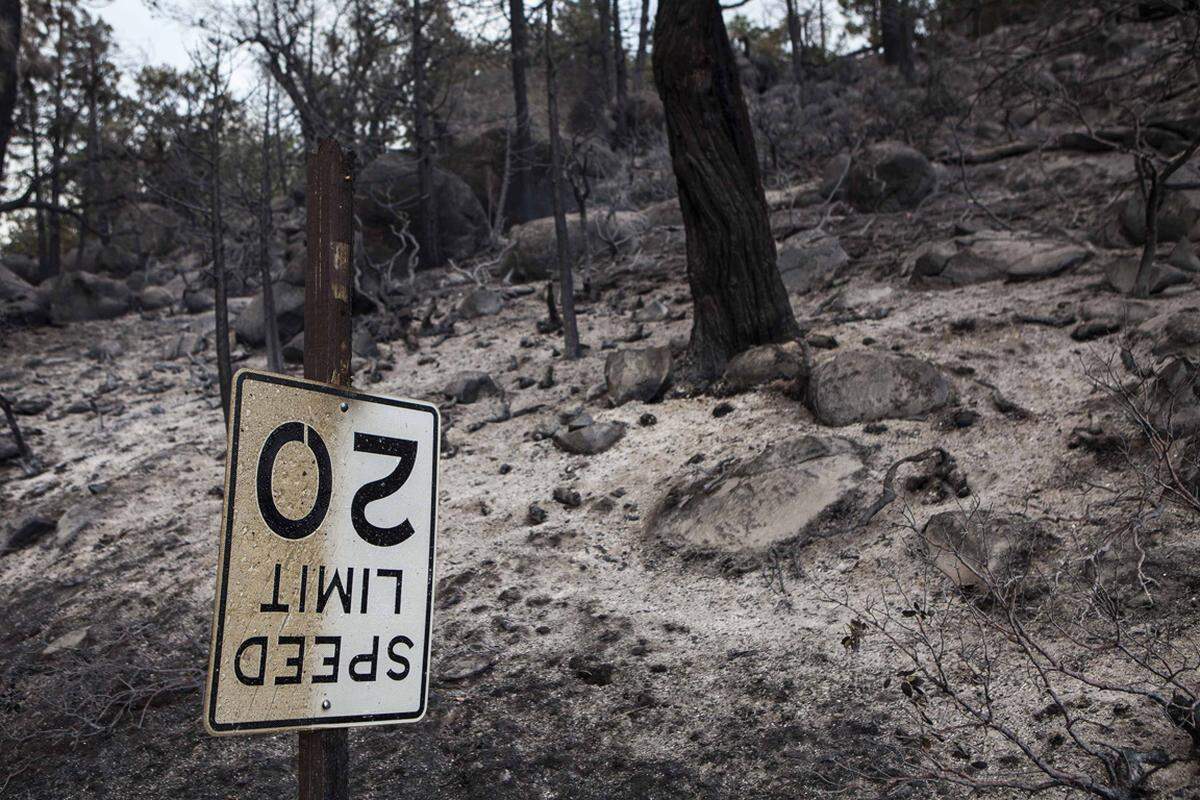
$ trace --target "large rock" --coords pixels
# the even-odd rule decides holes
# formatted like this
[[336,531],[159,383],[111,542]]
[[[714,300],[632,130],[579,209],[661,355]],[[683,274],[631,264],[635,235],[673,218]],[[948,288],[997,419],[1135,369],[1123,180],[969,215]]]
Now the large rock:
[[610,353],[605,362],[606,389],[610,399],[617,406],[633,400],[649,402],[660,398],[670,379],[672,362],[670,350],[664,347],[650,347],[652,348],[621,350]]
[[[111,235],[107,244],[96,247],[95,253],[86,257],[91,266],[81,266],[82,269],[95,270],[118,276],[127,276],[141,267],[150,258],[162,258],[177,248],[183,240],[185,229],[185,221],[173,210],[155,203],[143,202],[130,204],[121,208],[113,218]],[[65,264],[68,269],[74,267],[68,260]]]
[[[273,284],[273,298],[281,342],[288,342],[304,329],[304,288],[280,281]],[[263,295],[260,291],[233,321],[233,328],[239,340],[248,345],[261,346],[266,342],[265,307]]]
[[444,394],[461,404],[471,404],[485,396],[502,396],[502,390],[488,373],[480,371],[464,371],[453,376],[443,390]]
[[[1180,192],[1169,192],[1157,214],[1157,237],[1159,242],[1173,242],[1188,236],[1200,217],[1200,212],[1187,196]],[[1134,244],[1144,244],[1146,235],[1145,216],[1145,201],[1139,192],[1133,191],[1122,207],[1120,216],[1121,228],[1126,237]]]
[[511,181],[511,176],[518,154],[511,152],[509,129],[495,126],[480,135],[452,143],[441,160],[443,166],[460,177],[469,187],[489,218],[494,217],[506,173],[506,158],[510,182],[506,196],[504,216],[510,223],[519,224],[550,215],[554,210],[549,166],[551,162],[549,144],[544,141],[535,141],[531,152],[525,156],[527,191],[524,197],[518,197]]
[[805,377],[807,366],[804,351],[798,342],[787,342],[782,344],[770,344],[754,347],[737,355],[728,362],[723,378],[726,386],[735,391],[742,391],[767,382],[777,380],[785,380],[794,381]]
[[842,268],[849,264],[850,258],[842,247],[838,237],[824,234],[817,231],[805,231],[786,238],[778,247],[778,268],[786,288],[790,293],[801,294],[828,287]]
[[678,198],[671,198],[653,204],[642,209],[641,212],[650,224],[657,227],[682,227],[684,223]]
[[0,541],[0,556],[28,547],[56,530],[58,523],[57,519],[40,514],[34,513],[15,520]]
[[116,318],[128,312],[131,304],[131,293],[125,283],[89,273],[71,271],[60,274],[49,291],[51,319],[58,324],[80,321]]
[[624,437],[625,425],[619,422],[598,422],[581,427],[562,426],[553,434],[553,441],[558,447],[566,452],[578,455],[596,455],[609,449]]
[[23,254],[11,253],[4,256],[2,266],[6,268],[33,286],[37,286],[52,276],[52,272],[48,264],[44,264],[37,259]]
[[[1105,278],[1110,286],[1123,294],[1132,294],[1136,286],[1140,264],[1138,260],[1131,258],[1123,258],[1110,261],[1105,268]],[[1158,294],[1173,286],[1188,284],[1192,279],[1191,274],[1164,263],[1155,262],[1150,265],[1146,283],[1149,295]]]
[[[421,227],[418,221],[427,204],[422,198],[418,186],[417,159],[398,152],[388,152],[378,157],[363,169],[355,183],[355,208],[362,225],[363,246],[368,257],[375,262],[386,261],[408,245],[394,231],[408,226],[409,233],[420,239]],[[436,209],[438,245],[444,258],[463,260],[476,253],[488,243],[490,235],[488,221],[482,207],[470,188],[462,179],[445,169],[435,168],[433,178]]]
[[937,178],[934,168],[925,156],[912,148],[896,142],[883,142],[869,147],[862,153],[853,158],[843,184],[844,195],[856,209],[866,212],[896,212],[914,208],[936,188]]
[[1025,232],[985,230],[946,241],[922,245],[908,257],[906,264],[912,286],[919,288],[952,288],[1003,279],[1015,281],[1052,277],[1078,266],[1090,257],[1088,249],[1070,243]]
[[872,350],[856,350],[836,353],[817,365],[812,372],[808,388],[808,404],[819,423],[835,427],[887,419],[921,418],[949,403],[953,395],[951,386],[944,374],[931,363],[917,358]]
[[458,312],[464,319],[473,319],[497,314],[503,307],[503,299],[499,293],[485,287],[478,287],[467,292],[458,305]]
[[[552,216],[512,227],[510,234],[513,245],[506,253],[502,269],[513,273],[514,278],[526,280],[544,280],[556,276],[558,272],[555,224]],[[588,245],[592,253],[626,252],[637,248],[641,236],[651,227],[649,221],[639,212],[623,211],[606,214],[593,211],[588,218]],[[578,214],[569,214],[567,218],[567,228],[572,254],[581,252],[583,243]]]
[[1028,579],[1036,556],[1049,547],[1052,541],[1035,522],[1020,514],[991,512],[979,509],[970,512],[948,511],[932,516],[922,530],[921,539],[932,564],[960,589],[976,593],[1006,593]]
[[647,520],[646,533],[654,542],[684,554],[708,554],[762,553],[777,545],[843,527],[862,507],[865,465],[850,441],[802,436],[769,444],[763,452],[706,470],[699,467],[687,467],[671,483]]
[[140,307],[150,311],[168,308],[174,303],[174,297],[170,291],[164,287],[160,286],[146,286],[140,292],[138,298]]

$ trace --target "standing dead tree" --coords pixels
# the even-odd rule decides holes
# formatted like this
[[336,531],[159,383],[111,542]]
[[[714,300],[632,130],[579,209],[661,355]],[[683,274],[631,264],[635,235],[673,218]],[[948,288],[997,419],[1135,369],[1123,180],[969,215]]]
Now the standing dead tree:
[[560,274],[560,291],[564,334],[565,358],[574,359],[580,357],[580,345],[574,305],[574,285],[573,266],[571,262],[569,232],[567,228],[563,198],[563,160],[561,136],[559,124],[557,75],[553,43],[553,0],[546,0],[545,43],[548,122],[551,150],[552,189],[556,239],[556,251]]
[[752,346],[786,340],[797,335],[797,326],[778,268],[752,130],[732,50],[719,5],[713,0],[663,0],[658,7],[654,29],[654,75],[664,108],[670,148],[686,235],[687,268],[695,312],[688,357],[695,378],[708,379],[718,376],[732,356]]

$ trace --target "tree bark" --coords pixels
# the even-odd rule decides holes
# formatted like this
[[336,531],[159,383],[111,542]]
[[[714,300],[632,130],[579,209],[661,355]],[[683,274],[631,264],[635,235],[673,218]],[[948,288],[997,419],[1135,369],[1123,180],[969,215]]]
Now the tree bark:
[[614,70],[615,94],[616,141],[619,146],[625,144],[628,137],[628,120],[627,115],[628,99],[628,85],[626,55],[624,50],[621,23],[619,0],[612,0],[612,35]]
[[0,189],[4,188],[6,154],[13,130],[13,121],[18,92],[18,58],[20,47],[22,20],[21,0],[0,0]]
[[221,145],[222,103],[220,79],[220,47],[215,52],[211,78],[211,105],[209,123],[210,199],[210,241],[214,278],[214,307],[218,378],[222,410],[227,428],[229,421],[232,371],[230,358],[229,325],[226,276],[223,243],[223,221],[221,167]]
[[437,214],[437,201],[434,181],[432,155],[432,140],[429,129],[424,38],[424,24],[421,0],[412,0],[412,50],[414,122],[418,168],[418,188],[422,202],[422,209],[419,216],[421,238],[420,265],[427,269],[440,265],[443,261],[438,239]]
[[[556,252],[560,273],[560,289],[564,335],[565,355],[567,359],[577,359],[580,355],[578,332],[574,306],[573,273],[563,198],[562,150],[561,135],[559,128],[556,65],[553,52],[553,0],[546,0],[545,45],[548,123],[551,149],[552,193],[556,239]],[[608,0],[599,0],[603,4]]]
[[611,101],[615,96],[616,88],[611,49],[611,8],[609,4],[610,0],[595,0],[597,10],[599,29],[599,34],[598,38],[605,100]]
[[717,0],[661,0],[655,20],[653,41],[655,82],[664,107],[668,137],[685,229],[688,277],[693,299],[693,325],[687,361],[694,378],[703,380],[719,376],[730,357],[754,345],[784,341],[797,335],[797,326],[778,269],[751,125],[724,21]]
[[879,13],[881,42],[883,47],[885,64],[897,67],[903,76],[910,81],[913,77],[912,33],[911,26],[914,21],[907,0],[881,0]]
[[804,80],[803,55],[804,51],[801,27],[796,5],[797,0],[786,0],[786,18],[787,28],[791,50],[791,61],[794,80],[798,89],[803,90]]
[[640,92],[644,85],[644,75],[647,57],[647,51],[649,36],[650,0],[641,0],[641,11],[639,25],[639,30],[634,73],[634,84],[635,92]]
[[272,233],[271,190],[272,183],[271,172],[270,120],[271,114],[270,80],[265,80],[266,96],[264,104],[261,155],[259,226],[259,262],[263,296],[264,320],[268,369],[277,373],[283,371],[283,360],[274,300],[271,270],[271,254],[270,241]]
[[497,214],[509,213],[512,218],[524,221],[533,217],[528,176],[533,149],[529,108],[527,75],[528,57],[527,26],[523,0],[509,0],[511,40],[511,65],[514,99],[515,129],[511,153],[511,192],[508,203],[511,212],[503,206],[497,210]]

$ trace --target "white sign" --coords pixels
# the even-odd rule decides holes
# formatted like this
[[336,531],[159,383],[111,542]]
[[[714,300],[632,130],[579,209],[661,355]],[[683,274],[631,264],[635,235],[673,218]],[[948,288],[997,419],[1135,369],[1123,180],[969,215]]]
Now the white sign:
[[433,592],[439,431],[438,408],[430,404],[363,394],[344,388],[244,369],[235,376],[212,638],[204,717],[210,734],[227,734],[411,722],[423,717],[426,706]]

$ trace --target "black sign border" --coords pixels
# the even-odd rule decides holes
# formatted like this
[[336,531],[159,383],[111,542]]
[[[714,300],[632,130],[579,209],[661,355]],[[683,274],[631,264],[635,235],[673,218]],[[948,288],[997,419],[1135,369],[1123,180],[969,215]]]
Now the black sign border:
[[[219,600],[211,651],[206,724],[213,733],[231,733],[240,731],[267,732],[289,729],[317,729],[420,720],[425,714],[428,698],[430,643],[431,639],[437,521],[437,488],[440,453],[440,416],[435,406],[356,392],[345,388],[270,373],[242,370],[236,375],[230,443],[227,456],[230,460],[224,514],[224,541],[221,554]],[[431,414],[433,418],[433,458],[428,576],[420,703],[416,711],[404,712],[301,718],[253,722],[220,723],[216,721],[217,695],[226,611],[233,524],[233,508],[237,480],[237,461],[243,386],[250,380],[327,394],[353,401],[377,403]]]

